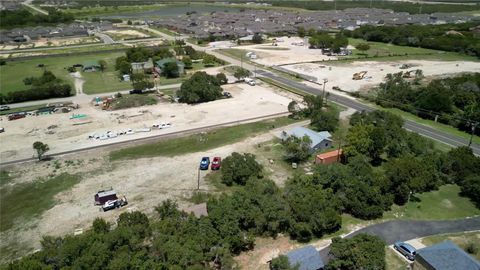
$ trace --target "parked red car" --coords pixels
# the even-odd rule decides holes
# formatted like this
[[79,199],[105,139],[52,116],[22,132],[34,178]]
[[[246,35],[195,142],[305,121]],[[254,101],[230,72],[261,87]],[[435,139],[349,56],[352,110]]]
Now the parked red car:
[[15,120],[22,118],[24,118],[27,116],[24,114],[12,114],[8,116],[8,120],[10,121]]
[[221,166],[221,158],[219,157],[214,157],[211,165],[211,170],[219,170]]

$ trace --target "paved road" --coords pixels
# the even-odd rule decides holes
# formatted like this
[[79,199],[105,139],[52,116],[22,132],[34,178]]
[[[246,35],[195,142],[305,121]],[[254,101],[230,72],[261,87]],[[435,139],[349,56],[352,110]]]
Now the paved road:
[[33,5],[32,4],[33,0],[27,0],[22,3],[22,4],[38,12],[39,13],[46,15],[50,14],[46,11],[42,9],[38,8]]
[[116,42],[109,36],[105,34],[97,32],[95,32],[95,36],[99,37],[105,44],[112,44]]
[[[419,221],[407,220],[389,221],[364,228],[345,237],[350,238],[361,233],[365,233],[378,236],[384,240],[388,246],[398,241],[406,241],[427,236],[439,234],[460,232],[469,231],[480,230],[480,217],[475,217],[473,218],[469,218],[457,220],[439,221]],[[328,247],[320,250],[320,255],[326,264],[331,259],[328,254],[329,254],[330,248]]]

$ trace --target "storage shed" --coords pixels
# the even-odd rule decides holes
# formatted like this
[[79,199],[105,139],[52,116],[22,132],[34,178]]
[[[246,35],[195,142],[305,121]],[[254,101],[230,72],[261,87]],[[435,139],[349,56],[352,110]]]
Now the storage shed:
[[341,157],[343,153],[342,149],[337,149],[339,150],[336,150],[320,154],[317,155],[315,159],[315,164],[331,164],[340,161]]
[[114,200],[118,199],[118,198],[115,191],[113,190],[102,190],[98,192],[94,196],[95,205],[102,205],[106,202],[110,200]]

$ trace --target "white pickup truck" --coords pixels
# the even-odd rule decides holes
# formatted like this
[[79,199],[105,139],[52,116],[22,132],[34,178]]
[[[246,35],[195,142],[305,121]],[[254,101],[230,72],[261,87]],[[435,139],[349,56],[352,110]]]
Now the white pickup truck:
[[245,78],[244,79],[245,83],[246,83],[252,86],[255,86],[256,84],[254,79],[247,77]]

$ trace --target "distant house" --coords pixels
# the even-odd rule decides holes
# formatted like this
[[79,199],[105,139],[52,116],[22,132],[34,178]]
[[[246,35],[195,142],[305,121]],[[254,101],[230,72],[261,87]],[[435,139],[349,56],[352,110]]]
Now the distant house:
[[309,245],[307,246],[293,250],[285,254],[288,259],[289,263],[291,267],[298,267],[297,270],[319,270],[323,269],[325,265],[320,256],[320,254],[313,246]]
[[450,241],[444,241],[444,242],[434,245],[417,250],[417,253],[415,258],[414,269],[427,270],[456,270],[461,269],[476,270],[480,270],[480,262],[472,257],[463,250]]
[[312,152],[325,149],[331,146],[333,142],[331,139],[331,134],[327,131],[317,132],[307,128],[298,126],[288,131],[283,131],[280,137],[282,140],[286,140],[290,136],[294,136],[298,138],[303,138],[305,135],[309,137],[311,141],[310,150]]
[[155,62],[155,68],[157,73],[161,74],[164,67],[166,63],[172,62],[176,62],[178,66],[179,70],[179,74],[183,74],[185,66],[183,62],[178,60],[175,58],[164,58]]
[[94,60],[90,61],[88,61],[83,64],[82,72],[94,72],[100,70],[100,65],[98,61]]
[[315,164],[330,164],[338,162],[341,158],[343,153],[341,148],[340,150],[336,150],[320,154],[318,154],[315,158]]
[[147,61],[143,62],[135,62],[131,63],[132,72],[134,73],[141,72],[145,72],[150,73],[152,72],[154,67],[153,62],[151,58],[150,57]]

